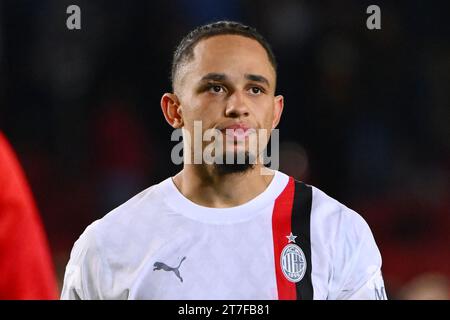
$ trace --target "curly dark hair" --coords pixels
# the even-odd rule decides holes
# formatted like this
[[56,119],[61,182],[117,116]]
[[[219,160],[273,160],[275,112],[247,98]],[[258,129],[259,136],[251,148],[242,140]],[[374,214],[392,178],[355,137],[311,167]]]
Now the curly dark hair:
[[255,29],[238,22],[232,21],[219,21],[197,27],[186,35],[177,46],[173,56],[171,72],[172,89],[174,86],[174,81],[180,65],[190,60],[193,56],[193,51],[195,46],[200,40],[219,35],[238,35],[253,39],[259,42],[266,51],[270,62],[276,73],[277,67],[275,56],[269,44],[259,32]]

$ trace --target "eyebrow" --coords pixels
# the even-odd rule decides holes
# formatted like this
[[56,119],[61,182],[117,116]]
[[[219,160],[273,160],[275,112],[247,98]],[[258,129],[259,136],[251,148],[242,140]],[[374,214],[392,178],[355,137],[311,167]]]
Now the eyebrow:
[[270,86],[269,82],[264,76],[253,74],[245,74],[245,78],[252,81],[257,82],[264,83],[268,86]]
[[224,81],[228,79],[228,78],[225,74],[221,73],[209,73],[207,74],[201,78],[201,81],[206,81],[210,80],[217,81]]
[[[228,80],[228,78],[225,74],[221,73],[209,73],[207,74],[201,78],[201,81],[224,81]],[[265,77],[261,75],[251,74],[245,74],[244,77],[248,80],[256,82],[264,83],[268,86],[270,86],[269,81]]]

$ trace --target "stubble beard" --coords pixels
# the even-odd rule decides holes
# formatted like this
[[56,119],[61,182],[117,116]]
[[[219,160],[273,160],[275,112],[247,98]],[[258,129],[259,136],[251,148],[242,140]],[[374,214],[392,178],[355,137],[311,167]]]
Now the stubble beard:
[[256,165],[255,156],[251,154],[247,151],[243,152],[244,160],[242,162],[242,154],[240,155],[240,159],[238,159],[238,153],[234,153],[234,157],[232,163],[226,163],[226,155],[224,152],[222,163],[217,163],[213,164],[214,170],[218,175],[224,176],[232,174],[244,174],[248,172],[253,169]]

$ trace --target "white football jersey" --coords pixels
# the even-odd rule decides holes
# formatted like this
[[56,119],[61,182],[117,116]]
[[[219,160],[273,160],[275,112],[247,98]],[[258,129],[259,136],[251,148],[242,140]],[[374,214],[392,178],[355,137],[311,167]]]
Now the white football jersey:
[[143,191],[105,216],[90,225],[75,243],[66,269],[61,299],[199,299],[236,300],[295,299],[386,299],[381,270],[381,257],[369,227],[362,217],[316,188],[297,181],[277,170],[267,189],[250,201],[242,205],[230,208],[210,208],[197,205],[183,196],[170,178]]

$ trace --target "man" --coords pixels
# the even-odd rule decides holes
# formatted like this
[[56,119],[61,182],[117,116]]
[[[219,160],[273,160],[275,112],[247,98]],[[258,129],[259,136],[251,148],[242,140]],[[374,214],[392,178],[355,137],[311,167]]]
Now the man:
[[[265,169],[258,156],[265,145],[251,150],[249,140],[257,136],[269,135],[279,122],[283,108],[283,96],[275,95],[276,75],[275,58],[267,42],[253,29],[235,22],[222,21],[196,28],[182,40],[174,55],[172,70],[173,93],[165,93],[160,101],[166,121],[174,128],[183,128],[185,163],[182,170],[175,176],[145,190],[88,227],[75,244],[66,270],[62,299],[386,299],[381,271],[381,258],[369,227],[359,215],[316,188],[297,181],[278,171]],[[199,154],[204,156],[209,145],[204,141],[199,152],[190,138],[199,134],[197,120],[201,125],[201,134],[212,129],[218,142],[212,155],[216,161],[194,161]],[[246,161],[222,161],[241,157]]]
[[49,300],[58,298],[58,289],[54,267],[45,232],[32,194],[23,171],[13,149],[4,135],[0,131],[0,276],[0,300],[19,300],[42,299]]

